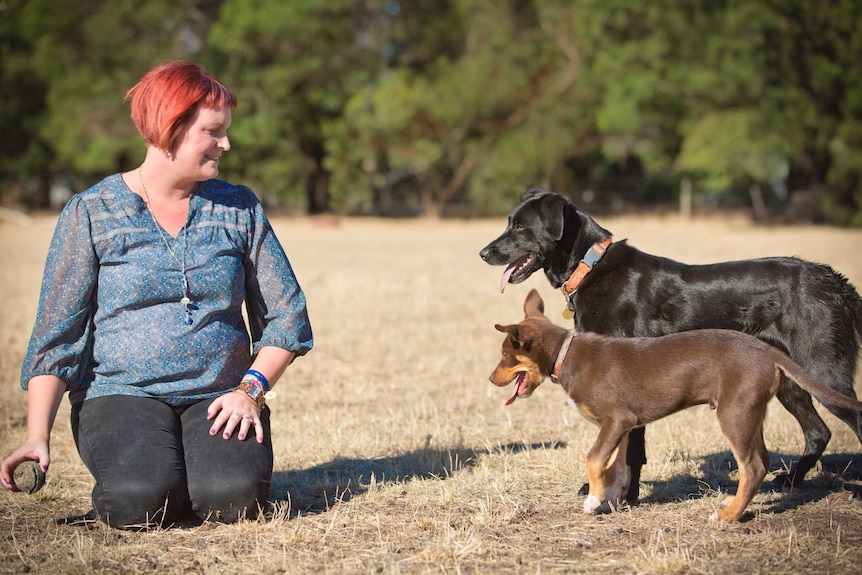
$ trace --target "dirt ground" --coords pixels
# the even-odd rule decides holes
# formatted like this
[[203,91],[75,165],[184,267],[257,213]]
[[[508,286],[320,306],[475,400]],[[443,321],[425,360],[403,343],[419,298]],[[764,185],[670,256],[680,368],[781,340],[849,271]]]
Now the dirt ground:
[[[485,265],[478,250],[504,230],[505,220],[451,221],[274,218],[274,227],[307,294],[316,349],[290,367],[271,400],[276,461],[270,516],[257,522],[133,533],[96,526],[63,525],[60,519],[88,512],[92,480],[77,456],[68,423],[68,401],[62,405],[52,440],[53,460],[46,487],[34,496],[0,492],[0,573],[862,573],[862,501],[851,500],[844,484],[862,484],[862,447],[848,426],[820,409],[833,434],[824,458],[803,487],[782,494],[763,487],[740,524],[723,526],[706,519],[736,487],[736,465],[709,409],[694,408],[652,424],[647,430],[648,464],[644,469],[640,504],[606,516],[583,516],[577,491],[585,477],[583,459],[596,430],[566,405],[560,389],[546,383],[528,400],[503,407],[510,390],[494,388],[486,378],[498,360],[501,337],[492,325],[519,321],[525,293],[535,286],[545,299],[548,315],[562,323],[563,300],[541,273],[499,294],[500,269]],[[753,226],[746,217],[628,215],[598,218],[601,224],[640,249],[693,264],[771,255],[794,255],[833,266],[857,286],[862,286],[862,231],[824,227]],[[23,221],[0,221],[0,394],[0,455],[4,456],[24,440],[27,396],[19,389],[19,370],[36,311],[41,274],[56,217],[34,216]],[[802,435],[796,422],[773,400],[764,431],[775,473],[787,468],[802,450]]]

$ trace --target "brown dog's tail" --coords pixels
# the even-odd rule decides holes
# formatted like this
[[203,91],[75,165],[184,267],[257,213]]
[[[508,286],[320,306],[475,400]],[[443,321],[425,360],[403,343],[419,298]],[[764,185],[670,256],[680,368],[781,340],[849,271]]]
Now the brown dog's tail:
[[862,402],[843,394],[824,384],[809,374],[787,356],[783,356],[783,358],[776,361],[776,368],[823,404],[851,410],[862,413]]

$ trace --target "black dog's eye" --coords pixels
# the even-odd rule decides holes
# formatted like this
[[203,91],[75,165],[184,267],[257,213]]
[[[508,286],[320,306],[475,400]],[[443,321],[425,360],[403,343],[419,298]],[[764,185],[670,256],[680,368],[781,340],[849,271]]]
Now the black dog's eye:
[[514,229],[518,232],[524,232],[526,229],[526,227],[522,224],[515,224]]

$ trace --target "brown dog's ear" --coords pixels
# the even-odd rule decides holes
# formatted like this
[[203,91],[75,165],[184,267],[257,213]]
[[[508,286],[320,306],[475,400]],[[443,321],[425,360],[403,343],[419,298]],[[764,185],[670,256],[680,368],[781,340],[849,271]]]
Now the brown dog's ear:
[[530,344],[521,340],[519,329],[519,325],[511,325],[503,326],[496,323],[495,327],[498,331],[509,334],[510,336],[513,348],[517,350],[523,348],[528,351]]
[[495,324],[495,329],[501,332],[511,334],[516,340],[518,336],[518,325],[508,325],[504,326],[499,324]]
[[525,300],[524,307],[525,316],[528,317],[544,316],[544,303],[537,290],[533,287],[528,294]]

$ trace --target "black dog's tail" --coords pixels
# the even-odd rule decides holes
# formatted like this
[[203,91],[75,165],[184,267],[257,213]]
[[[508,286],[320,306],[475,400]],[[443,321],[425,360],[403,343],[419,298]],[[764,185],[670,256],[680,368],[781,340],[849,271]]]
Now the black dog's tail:
[[855,308],[855,322],[854,322],[856,334],[857,341],[857,345],[862,343],[862,300],[857,293],[853,290],[856,296],[852,303],[852,307]]
[[844,280],[842,293],[845,304],[850,309],[855,333],[855,348],[858,358],[860,346],[862,346],[862,298],[854,287],[842,276],[840,277]]
[[851,410],[862,413],[862,402],[836,391],[810,375],[797,364],[784,354],[775,350],[783,356],[775,361],[776,368],[823,404]]

